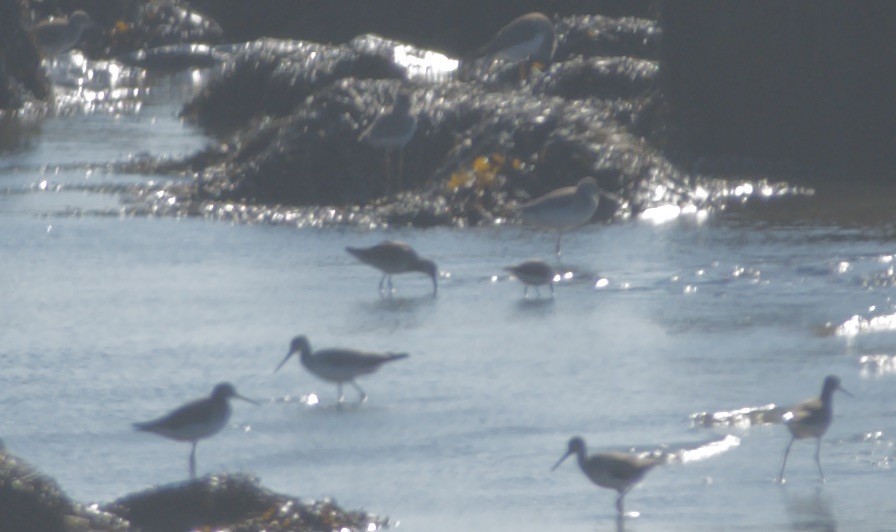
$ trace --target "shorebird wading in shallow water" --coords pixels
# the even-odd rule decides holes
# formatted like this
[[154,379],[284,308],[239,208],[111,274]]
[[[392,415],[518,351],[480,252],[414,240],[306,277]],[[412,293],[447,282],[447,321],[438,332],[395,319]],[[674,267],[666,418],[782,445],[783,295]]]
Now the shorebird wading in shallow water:
[[381,148],[385,150],[386,194],[390,193],[392,188],[391,165],[391,151],[398,151],[397,184],[399,191],[402,187],[403,161],[403,151],[405,146],[415,134],[417,126],[417,119],[411,110],[412,102],[411,93],[400,90],[393,105],[390,109],[383,111],[361,135],[361,140],[376,148]]
[[85,29],[97,26],[86,12],[79,10],[74,12],[67,18],[61,17],[48,21],[41,22],[30,28],[29,32],[33,37],[42,56],[49,59],[66,52],[78,44]]
[[624,515],[624,498],[628,491],[643,478],[646,473],[661,461],[657,458],[644,458],[621,452],[602,452],[587,457],[585,442],[581,437],[572,437],[568,443],[568,450],[552,468],[553,471],[570,455],[575,454],[580,468],[585,475],[594,483],[599,486],[616,490],[619,494],[616,502],[616,506],[619,519]]
[[225,426],[231,414],[228,398],[238,398],[257,405],[258,403],[237,393],[234,387],[229,383],[224,382],[215,386],[210,396],[186,404],[164,416],[155,420],[133,424],[137,430],[151,432],[178,441],[188,441],[193,443],[189,460],[190,478],[195,478],[195,451],[198,440],[209,437],[217,433]]
[[553,22],[542,13],[533,12],[516,18],[498,31],[491,40],[473,53],[472,58],[482,58],[489,61],[495,58],[499,58],[511,61],[526,61],[520,65],[520,78],[523,79],[528,73],[523,71],[529,67],[536,66],[540,69],[544,69],[550,64],[557,46],[556,36]]
[[433,295],[437,295],[438,285],[438,267],[432,260],[420,258],[414,249],[405,243],[394,241],[385,241],[367,248],[345,247],[348,252],[359,260],[380,270],[384,274],[378,286],[381,294],[386,282],[390,296],[393,290],[392,275],[413,272],[421,272],[431,277],[433,288]]
[[777,480],[781,483],[785,483],[784,472],[788,456],[793,440],[812,437],[816,439],[816,445],[815,460],[823,483],[825,479],[820,460],[820,451],[821,439],[832,422],[832,396],[835,390],[839,390],[848,395],[853,395],[840,386],[840,378],[832,375],[825,378],[820,396],[803,401],[789,408],[782,417],[784,422],[791,433],[791,439],[786,448],[780,472]]
[[289,352],[277,367],[274,372],[279,370],[293,354],[299,353],[301,363],[305,368],[316,376],[326,381],[337,383],[338,391],[338,403],[342,403],[344,399],[342,384],[348,381],[360,394],[359,403],[365,401],[367,396],[364,390],[354,382],[355,378],[364,375],[374,373],[385,363],[409,357],[407,353],[382,353],[366,352],[358,350],[337,348],[324,349],[313,352],[307,336],[297,336],[291,342]]
[[554,190],[519,207],[519,212],[523,222],[536,227],[557,231],[557,240],[555,254],[560,255],[561,240],[563,231],[581,226],[587,223],[597,210],[600,190],[595,179],[591,177],[584,177],[575,186],[563,187]]
[[539,285],[549,285],[552,298],[554,293],[553,281],[556,274],[553,268],[548,264],[541,260],[528,260],[513,266],[503,268],[509,272],[524,284],[524,298],[527,297],[529,286],[534,286],[540,298]]

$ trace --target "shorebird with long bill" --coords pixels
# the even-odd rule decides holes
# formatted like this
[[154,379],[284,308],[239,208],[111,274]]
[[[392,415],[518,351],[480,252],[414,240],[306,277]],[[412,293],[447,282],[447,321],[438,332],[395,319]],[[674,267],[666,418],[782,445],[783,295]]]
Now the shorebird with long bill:
[[587,478],[600,487],[616,490],[618,494],[616,502],[617,515],[621,519],[624,515],[624,497],[644,476],[649,471],[662,461],[658,458],[650,458],[640,457],[621,452],[603,452],[587,456],[585,441],[579,436],[570,439],[568,443],[568,450],[552,468],[553,471],[570,455],[576,455],[578,465]]
[[294,354],[298,353],[300,362],[307,370],[322,380],[337,383],[339,405],[344,401],[343,383],[350,383],[359,393],[359,404],[367,399],[367,393],[355,382],[355,378],[376,372],[385,363],[406,358],[410,355],[403,353],[380,353],[342,348],[332,348],[313,351],[307,336],[301,335],[292,339],[288,353],[275,370],[276,373]]
[[554,294],[553,282],[556,274],[553,268],[547,263],[541,260],[535,259],[525,261],[513,266],[503,268],[509,272],[520,281],[524,284],[524,298],[527,297],[529,287],[534,286],[540,298],[539,286],[548,285],[550,288],[551,298]]
[[535,227],[557,231],[557,239],[555,253],[560,256],[561,239],[563,231],[579,227],[590,221],[597,209],[599,200],[600,189],[594,177],[584,177],[574,186],[561,187],[520,206],[518,210],[523,222]]
[[791,438],[786,448],[783,460],[777,481],[783,484],[785,467],[791,446],[796,439],[815,438],[816,443],[815,459],[822,483],[825,479],[820,460],[820,451],[821,439],[831,424],[832,416],[833,393],[838,390],[852,397],[852,394],[842,387],[838,376],[830,375],[825,378],[820,396],[803,401],[789,408],[782,417],[784,422],[791,434]]
[[518,17],[503,27],[484,45],[470,55],[473,60],[480,58],[488,61],[499,58],[514,62],[521,61],[520,68],[520,76],[521,80],[527,75],[531,67],[535,66],[542,70],[551,64],[557,45],[557,39],[553,22],[545,14],[533,12]]
[[379,290],[382,295],[385,282],[391,295],[393,290],[392,275],[406,273],[417,272],[426,274],[431,278],[433,287],[433,295],[437,295],[438,287],[438,267],[434,261],[427,259],[421,258],[413,248],[404,242],[392,241],[385,241],[370,247],[364,248],[346,247],[346,251],[362,262],[380,270],[383,274],[379,284]]
[[259,403],[238,393],[232,384],[223,382],[215,386],[209,397],[193,401],[182,406],[162,417],[148,422],[134,423],[134,428],[141,431],[151,432],[173,440],[191,442],[192,447],[189,459],[190,478],[195,479],[195,453],[198,440],[212,436],[221,430],[227,423],[231,415],[231,410],[228,400],[232,398],[238,398],[259,406]]
[[412,103],[411,93],[401,90],[397,94],[393,106],[379,114],[361,136],[361,140],[376,148],[384,149],[385,153],[386,187],[386,194],[392,193],[391,158],[391,152],[398,151],[397,186],[399,191],[402,187],[404,156],[404,148],[413,137],[417,127],[417,119],[415,114],[411,111]]

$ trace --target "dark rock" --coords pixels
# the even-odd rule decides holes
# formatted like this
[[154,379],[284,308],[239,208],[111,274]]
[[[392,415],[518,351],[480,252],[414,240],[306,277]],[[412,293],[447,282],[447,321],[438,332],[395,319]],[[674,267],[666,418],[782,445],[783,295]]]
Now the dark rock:
[[347,512],[329,501],[306,503],[275,493],[260,487],[256,478],[244,475],[205,476],[194,481],[164,486],[130,495],[104,506],[104,510],[128,520],[134,528],[147,532],[156,531],[162,532],[225,527],[231,530],[316,530],[325,531],[345,529],[354,530],[367,530],[370,523],[375,523],[378,527],[386,525],[386,521],[361,512]]
[[218,24],[184,0],[43,0],[30,2],[32,20],[40,20],[52,16],[66,15],[78,9],[87,12],[96,23],[97,28],[86,31],[79,47],[90,57],[108,57],[122,55],[140,50],[178,44],[215,44],[221,41],[222,31]]
[[593,57],[602,56],[621,56],[654,60],[658,59],[660,38],[663,32],[655,20],[630,17],[615,18],[596,14],[594,15],[577,15],[558,19],[557,25],[558,42],[554,60],[563,61],[575,56]]
[[228,60],[223,72],[209,83],[184,109],[182,114],[195,120],[201,125],[212,130],[227,130],[243,125],[251,119],[261,116],[285,116],[314,92],[344,77],[384,78],[402,78],[405,72],[391,60],[375,52],[358,51],[348,46],[332,46],[296,41],[277,41],[270,38],[240,45]]
[[52,479],[38,472],[0,447],[0,532],[40,531],[45,532],[67,532],[184,531],[199,528],[223,528],[236,531],[274,530],[293,531],[369,530],[372,523],[378,530],[388,526],[388,520],[357,511],[346,511],[331,501],[303,501],[262,488],[254,477],[243,475],[208,476],[194,481],[163,486],[126,496],[98,509],[94,506],[88,508],[69,499]]
[[[653,118],[658,66],[653,61],[628,57],[570,57],[524,83],[485,72],[485,80],[470,83],[411,81],[395,59],[397,50],[413,47],[367,35],[342,46],[267,39],[243,45],[206,89],[185,107],[184,113],[213,130],[237,129],[224,146],[199,159],[205,164],[189,168],[199,173],[195,188],[187,193],[186,204],[204,202],[250,205],[331,206],[345,214],[356,204],[380,222],[425,226],[448,223],[462,225],[489,223],[513,216],[516,203],[592,174],[617,200],[603,200],[597,216],[602,219],[628,216],[661,201],[691,202],[685,177],[639,135],[652,130],[643,117]],[[390,106],[400,86],[414,94],[417,132],[404,150],[403,193],[386,200],[386,154],[360,141],[361,134],[383,108]],[[638,18],[615,22],[605,17],[578,17],[561,23],[569,50],[609,52],[639,48],[647,56],[657,30]],[[338,215],[339,220],[368,218]],[[662,184],[663,195],[651,192]],[[604,36],[585,39],[588,32]],[[514,64],[504,70],[515,75]]]
[[415,44],[423,48],[446,51],[456,56],[471,52],[487,41],[495,31],[517,16],[534,11],[541,11],[553,17],[600,12],[612,16],[650,17],[652,0],[491,0],[485,4],[480,0],[430,0],[423,4],[418,0],[345,0],[331,1],[309,0],[265,0],[263,6],[254,0],[193,0],[192,4],[221,23],[228,38],[232,40],[253,40],[262,37],[290,38],[325,43],[345,42],[358,35],[373,33]]
[[556,63],[547,76],[538,77],[533,83],[533,92],[562,97],[566,99],[580,99],[589,98],[610,99],[615,98],[630,99],[647,94],[657,88],[659,68],[657,62],[627,57],[594,57],[586,58],[577,57],[564,62]]
[[19,532],[29,530],[48,532],[78,531],[82,530],[105,531],[128,530],[127,524],[116,517],[94,511],[88,511],[84,507],[73,502],[64,494],[54,480],[38,472],[28,465],[4,450],[0,450],[0,531]]

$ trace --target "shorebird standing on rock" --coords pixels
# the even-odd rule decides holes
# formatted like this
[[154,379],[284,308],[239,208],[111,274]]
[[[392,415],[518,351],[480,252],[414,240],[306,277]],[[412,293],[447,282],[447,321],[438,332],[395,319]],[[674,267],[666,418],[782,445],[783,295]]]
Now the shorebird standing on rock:
[[575,186],[564,187],[556,189],[519,207],[519,212],[524,223],[538,227],[557,231],[557,240],[555,254],[560,255],[562,232],[586,224],[592,217],[597,210],[600,190],[595,179],[591,177],[585,177]]
[[189,460],[190,478],[195,479],[195,451],[198,440],[209,437],[217,433],[225,426],[231,415],[231,410],[228,399],[233,398],[238,398],[257,405],[258,403],[237,393],[234,387],[229,383],[224,382],[215,386],[210,397],[197,400],[186,404],[164,416],[155,420],[133,424],[137,430],[151,432],[178,441],[188,441],[192,443],[192,448]]
[[304,335],[293,338],[288,353],[274,371],[278,371],[289,359],[292,355],[299,353],[300,362],[307,370],[323,380],[337,383],[338,391],[338,404],[342,403],[344,399],[342,384],[347,381],[360,393],[359,403],[364,402],[367,397],[366,392],[353,381],[357,377],[375,372],[385,363],[409,357],[407,353],[378,353],[349,349],[334,348],[312,351],[308,338]]
[[29,30],[35,42],[43,57],[49,59],[66,52],[79,43],[84,30],[97,26],[86,12],[77,9],[68,17],[60,17],[38,23]]
[[553,467],[553,471],[570,455],[575,454],[580,468],[585,475],[594,483],[599,486],[616,490],[618,494],[616,505],[618,516],[621,520],[624,514],[624,497],[644,476],[648,471],[661,462],[660,458],[644,458],[621,452],[602,452],[587,457],[585,442],[581,437],[572,437],[568,443],[568,450]]
[[816,445],[815,460],[823,483],[825,479],[820,462],[820,451],[821,439],[832,422],[832,398],[834,391],[839,390],[848,395],[853,395],[840,386],[840,378],[832,375],[825,378],[821,395],[801,402],[789,408],[782,417],[784,422],[791,433],[791,439],[786,448],[780,472],[777,480],[780,484],[785,482],[784,473],[788,455],[792,444],[794,440],[812,437],[816,438]]
[[523,61],[520,65],[520,80],[525,79],[529,71],[533,66],[543,70],[550,64],[557,46],[556,36],[553,22],[545,14],[534,12],[516,18],[498,31],[490,41],[474,52],[471,56],[473,60],[480,58],[489,61],[499,58],[514,62]]
[[392,275],[413,272],[419,272],[431,276],[433,287],[433,295],[437,295],[438,285],[438,268],[434,261],[419,257],[416,251],[406,243],[394,241],[385,241],[367,248],[345,247],[348,252],[359,260],[380,270],[383,274],[379,286],[381,295],[386,282],[390,296],[393,290],[392,281]]
[[391,151],[398,151],[397,187],[399,191],[402,187],[403,161],[403,152],[404,148],[414,135],[417,127],[417,117],[411,112],[412,98],[409,92],[400,90],[392,107],[382,112],[361,135],[361,140],[376,148],[385,149],[386,189],[387,196],[392,191],[391,163]]

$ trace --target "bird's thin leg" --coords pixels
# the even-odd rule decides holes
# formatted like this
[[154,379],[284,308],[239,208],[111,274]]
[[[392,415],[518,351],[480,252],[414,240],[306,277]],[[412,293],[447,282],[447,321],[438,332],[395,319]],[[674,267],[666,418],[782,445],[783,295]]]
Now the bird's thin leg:
[[528,293],[529,287],[528,285],[524,285],[524,299],[527,299],[528,297]]
[[616,531],[619,532],[623,532],[625,531],[625,527],[624,516],[622,515],[617,515],[616,520]]
[[382,295],[384,284],[388,275],[384,273],[380,281],[379,286],[379,291]]
[[786,448],[781,468],[778,479],[777,478],[778,482],[783,484],[785,482],[784,477],[784,472],[788,455],[792,444],[794,440],[793,435]]
[[392,277],[391,273],[388,277],[387,283],[388,283],[389,294],[390,298],[394,293],[394,290],[392,281]]
[[561,254],[561,245],[562,231],[558,231],[555,253],[558,256],[562,255]]
[[554,287],[553,282],[552,280],[549,284],[551,297],[553,298],[554,294]]
[[619,495],[617,499],[616,504],[617,511],[619,516],[624,516],[624,497],[626,492],[624,491],[619,494]]
[[193,440],[189,461],[190,477],[191,481],[195,479],[195,453],[197,442]]
[[816,464],[817,464],[821,479],[821,482],[824,483],[825,482],[825,478],[820,461],[820,452],[821,438],[817,438],[815,457]]
[[337,400],[338,404],[342,404],[344,400],[344,396],[341,382],[338,382],[337,385],[338,398]]
[[367,395],[365,391],[358,385],[353,381],[349,381],[350,384],[359,392],[360,396],[359,403],[366,401],[367,397]]

